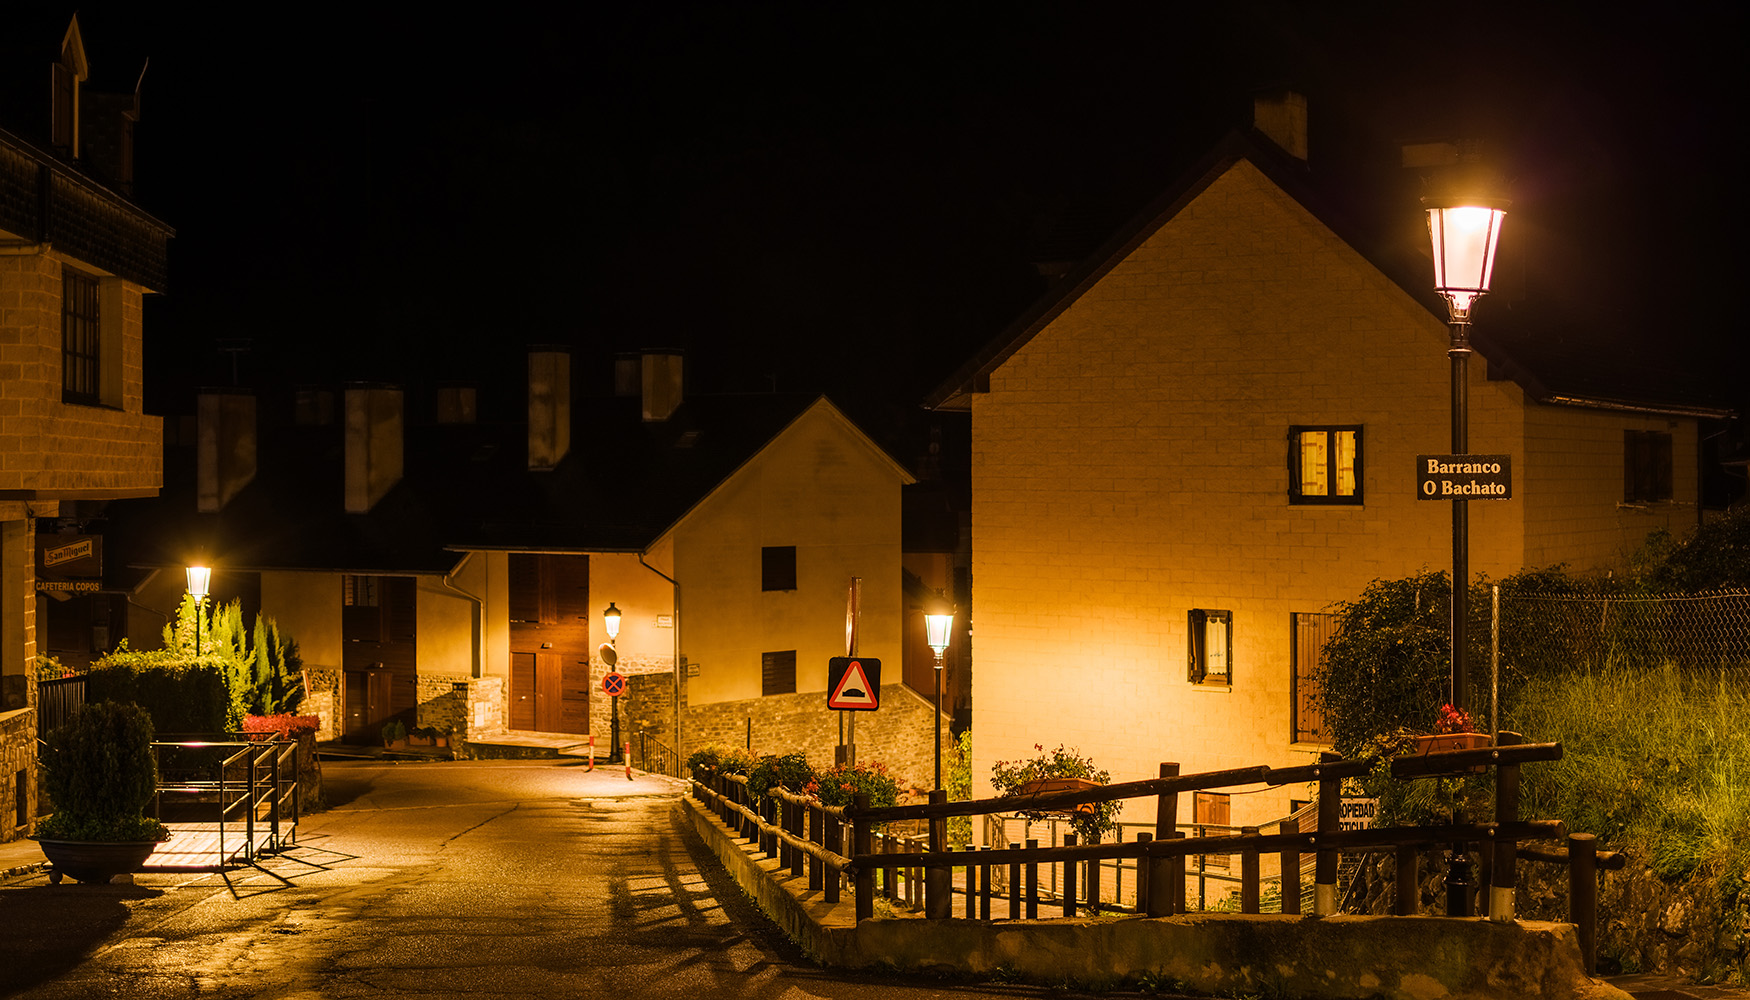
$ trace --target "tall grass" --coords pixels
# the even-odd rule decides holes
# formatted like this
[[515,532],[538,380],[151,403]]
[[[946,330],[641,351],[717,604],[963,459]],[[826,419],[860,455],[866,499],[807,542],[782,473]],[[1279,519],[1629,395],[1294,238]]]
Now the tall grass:
[[1722,887],[1741,885],[1750,861],[1750,670],[1698,673],[1663,667],[1641,671],[1615,666],[1592,672],[1527,680],[1503,712],[1503,728],[1517,730],[1534,742],[1560,741],[1564,747],[1563,760],[1525,767],[1521,793],[1523,814],[1565,819],[1570,830],[1597,834],[1603,846],[1633,849],[1658,875],[1671,880],[1699,873],[1722,880]]

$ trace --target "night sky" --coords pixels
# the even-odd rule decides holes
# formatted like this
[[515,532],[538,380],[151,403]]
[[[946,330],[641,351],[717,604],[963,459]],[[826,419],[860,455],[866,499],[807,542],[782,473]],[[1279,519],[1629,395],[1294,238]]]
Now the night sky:
[[1456,21],[1386,3],[1310,4],[1240,2],[1188,16],[1178,4],[642,4],[629,14],[594,5],[473,4],[464,15],[395,15],[317,5],[235,9],[224,17],[140,14],[137,4],[81,4],[81,23],[100,89],[127,80],[150,55],[138,143],[139,201],[174,227],[171,294],[153,302],[148,321],[148,409],[189,413],[195,384],[244,383],[519,378],[524,343],[575,344],[581,391],[606,391],[612,353],[654,345],[686,348],[693,390],[826,390],[867,424],[898,418],[1045,288],[1030,265],[1043,246],[1105,235],[1161,191],[1229,128],[1247,125],[1253,89],[1288,84],[1310,95],[1314,175],[1352,177],[1347,210],[1366,221],[1419,225],[1417,204],[1388,182],[1399,139],[1481,137],[1510,169],[1516,206],[1502,248],[1510,254],[1517,224],[1539,233],[1539,281],[1576,318],[1574,336],[1605,329],[1611,348],[1701,370],[1742,369],[1742,342],[1725,337],[1735,283],[1727,179],[1738,172],[1739,14],[1604,15],[1596,7],[1538,10],[1467,6]]

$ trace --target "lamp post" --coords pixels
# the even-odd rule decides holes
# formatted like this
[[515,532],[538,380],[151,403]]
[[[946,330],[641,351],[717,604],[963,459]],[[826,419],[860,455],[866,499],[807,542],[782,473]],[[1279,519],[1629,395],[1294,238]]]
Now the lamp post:
[[935,789],[942,789],[942,769],[941,710],[943,687],[944,654],[950,642],[953,619],[953,605],[939,592],[926,603],[925,614],[926,642],[935,653]]
[[[1469,328],[1473,302],[1490,289],[1497,240],[1505,213],[1502,205],[1472,201],[1453,204],[1425,201],[1432,249],[1436,290],[1447,300],[1449,316],[1449,357],[1451,361],[1451,453],[1464,455],[1468,448],[1468,360],[1470,355]],[[1450,705],[1463,712],[1468,682],[1468,512],[1466,499],[1454,498],[1452,510],[1451,685]],[[1472,887],[1468,851],[1463,843],[1452,845],[1447,882],[1447,913],[1452,916],[1470,916]]]
[[[1451,363],[1451,450],[1455,456],[1468,450],[1468,360],[1471,353],[1469,330],[1473,302],[1489,290],[1497,241],[1505,213],[1502,205],[1472,201],[1448,204],[1425,201],[1433,256],[1435,287],[1447,301],[1449,316],[1449,356]],[[1451,612],[1451,704],[1458,710],[1465,709],[1467,684],[1468,564],[1468,510],[1465,498],[1452,500],[1452,538],[1453,560]]]
[[[603,612],[604,624],[610,640],[610,649],[614,654],[614,662],[609,665],[611,670],[617,669],[617,637],[620,630],[621,612],[611,601],[609,607]],[[611,700],[611,745],[609,763],[613,764],[621,762],[620,729],[618,714],[618,695],[612,695]]]
[[203,565],[191,565],[186,568],[187,590],[196,601],[196,630],[195,655],[199,656],[201,652],[202,626],[204,615],[204,603],[210,591],[211,568]]

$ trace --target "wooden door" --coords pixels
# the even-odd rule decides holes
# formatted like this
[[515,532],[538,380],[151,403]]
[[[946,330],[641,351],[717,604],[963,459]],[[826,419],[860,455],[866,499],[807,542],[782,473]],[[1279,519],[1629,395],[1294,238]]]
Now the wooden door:
[[536,729],[536,685],[537,675],[535,654],[526,652],[511,652],[510,729],[527,731]]
[[347,738],[356,743],[374,743],[380,741],[382,727],[394,715],[391,700],[393,673],[386,669],[345,672],[344,706]]
[[543,652],[536,655],[535,711],[537,731],[555,733],[566,731],[562,725],[561,658],[555,654]]

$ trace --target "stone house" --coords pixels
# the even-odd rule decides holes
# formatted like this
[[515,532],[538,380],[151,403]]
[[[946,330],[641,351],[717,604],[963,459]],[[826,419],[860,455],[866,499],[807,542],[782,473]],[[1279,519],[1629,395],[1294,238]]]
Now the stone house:
[[[1312,189],[1306,164],[1304,104],[1260,105],[1262,130],[1233,135],[936,390],[926,405],[971,413],[975,776],[987,775],[994,760],[1032,756],[1034,744],[1078,746],[1121,781],[1155,776],[1159,762],[1178,761],[1185,771],[1304,763],[1323,746],[1322,725],[1298,680],[1318,657],[1320,613],[1377,579],[1451,568],[1450,504],[1416,499],[1414,457],[1449,452],[1450,373],[1445,305],[1433,294],[1426,249],[1356,239]],[[1698,424],[1728,411],[1658,391],[1648,379],[1607,384],[1592,370],[1534,369],[1487,335],[1499,317],[1485,297],[1473,333],[1480,361],[1469,366],[1470,451],[1511,455],[1513,498],[1470,502],[1470,573],[1496,577],[1561,561],[1579,569],[1617,565],[1654,529],[1684,530],[1698,519]],[[1183,796],[1181,822],[1263,823],[1287,813],[1301,789],[1265,789],[1219,801]],[[1499,254],[1515,253],[1511,214]]]
[[161,421],[142,412],[143,299],[167,290],[167,246],[173,231],[133,202],[132,128],[139,111],[138,92],[120,95],[94,92],[78,19],[72,19],[54,47],[54,33],[42,36],[41,60],[20,60],[27,86],[8,91],[23,103],[23,111],[0,122],[0,771],[7,807],[0,815],[0,842],[28,834],[35,819],[39,691],[36,655],[63,606],[80,608],[86,628],[106,627],[88,609],[109,606],[102,589],[102,540],[84,530],[87,520],[108,500],[156,495],[162,480]]
[[[848,586],[862,581],[858,653],[885,661],[882,708],[861,719],[861,753],[925,782],[931,754],[928,701],[902,684],[901,487],[913,478],[824,397],[800,394],[682,395],[682,355],[657,350],[617,359],[613,395],[573,394],[570,351],[538,346],[528,352],[527,423],[484,424],[476,386],[437,386],[414,419],[401,386],[349,384],[341,392],[307,387],[259,421],[253,392],[212,390],[201,394],[194,448],[171,448],[165,497],[112,524],[112,532],[133,539],[135,563],[165,568],[139,602],[169,609],[180,596],[180,553],[203,549],[215,566],[215,594],[266,610],[299,644],[326,736],[371,743],[388,721],[449,727],[474,744],[544,733],[607,752],[616,713],[623,743],[643,734],[684,754],[708,742],[751,745],[760,752],[805,751],[817,766],[832,763],[839,719],[825,708],[828,659],[845,653]],[[616,705],[602,689],[609,644],[629,687]],[[603,616],[611,603],[622,628],[611,644]]]

